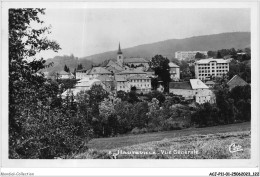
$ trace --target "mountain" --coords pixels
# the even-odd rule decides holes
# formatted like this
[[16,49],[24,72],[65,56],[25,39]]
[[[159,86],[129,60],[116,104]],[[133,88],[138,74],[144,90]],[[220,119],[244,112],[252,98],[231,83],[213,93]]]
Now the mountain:
[[[145,44],[123,49],[122,50],[124,57],[141,57],[149,59],[158,54],[165,56],[170,59],[175,57],[175,51],[203,50],[207,51],[211,50],[214,51],[222,49],[228,49],[232,48],[239,49],[243,49],[250,46],[250,32],[232,32],[230,33],[225,33],[209,35],[199,36],[182,39],[172,39],[158,42],[149,44]],[[116,54],[117,50],[113,50],[115,51],[110,51],[81,58],[80,57],[80,61],[87,60],[91,61],[95,63],[100,63],[108,59],[112,59],[116,58]],[[117,49],[117,46],[114,47]]]
[[[175,51],[203,50],[207,51],[211,50],[214,51],[222,49],[228,49],[232,48],[239,49],[243,49],[250,46],[250,32],[234,32],[230,33],[225,33],[209,35],[199,36],[182,39],[173,39],[157,42],[155,43],[139,45],[134,47],[127,48],[123,48],[122,50],[124,57],[141,57],[149,59],[158,54],[165,56],[170,59],[175,58]],[[57,56],[51,59],[47,59],[47,63],[54,62],[53,66],[46,69],[43,71],[54,72],[58,72],[63,70],[65,64],[73,71],[77,66],[80,62],[86,70],[93,65],[104,63],[109,59],[115,59],[116,57],[117,50],[102,53],[80,58],[74,57],[73,55],[69,56]],[[117,49],[117,46],[114,47]]]

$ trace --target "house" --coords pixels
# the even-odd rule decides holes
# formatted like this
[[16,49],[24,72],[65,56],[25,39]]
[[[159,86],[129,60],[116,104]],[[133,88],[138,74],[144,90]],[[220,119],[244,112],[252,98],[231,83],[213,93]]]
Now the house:
[[115,75],[116,86],[116,90],[117,92],[121,90],[121,91],[128,92],[130,91],[130,86],[127,80],[127,77],[124,75]]
[[248,83],[242,79],[242,78],[237,75],[233,76],[227,83],[227,85],[228,85],[230,90],[232,90],[234,87],[239,86],[243,86],[248,85]]
[[228,73],[229,69],[229,62],[226,60],[222,59],[218,59],[208,58],[210,59],[205,59],[199,60],[195,62],[195,77],[196,79],[205,80],[209,79],[211,77],[221,77],[226,74]]
[[137,92],[142,93],[147,93],[151,91],[151,78],[150,78],[145,75],[133,75],[135,76],[131,76],[127,78],[129,84],[130,90],[133,87],[135,87]]
[[113,74],[112,72],[107,70],[106,68],[102,67],[92,67],[88,73],[87,72],[87,77],[90,79],[94,79],[98,77],[99,76],[105,76],[103,75],[108,76],[112,76]]
[[82,79],[88,77],[87,74],[90,70],[91,69],[83,69],[81,70],[77,70],[76,73],[76,79]]
[[201,80],[197,79],[190,79],[190,81],[180,82],[170,82],[169,87],[169,92],[173,94],[182,96],[187,100],[194,99],[197,103],[201,104],[206,102],[213,103],[215,102],[215,98],[214,94],[209,88],[209,87],[204,84]]
[[105,84],[103,84],[100,80],[96,79],[90,79],[87,78],[80,80],[75,86],[76,89],[81,90],[89,90],[93,87],[92,86],[96,85],[100,85],[104,88],[102,89],[106,89]]
[[59,71],[61,72],[57,73],[57,77],[60,79],[72,79],[76,77],[72,74],[73,73],[63,71]]
[[106,91],[109,92],[114,91],[115,89],[115,82],[114,77],[107,76],[105,75],[100,75],[102,76],[98,76],[96,79],[100,80],[105,86]]
[[172,62],[169,63],[170,70],[169,73],[170,71],[170,76],[173,81],[179,81],[180,79],[180,67],[174,63]]

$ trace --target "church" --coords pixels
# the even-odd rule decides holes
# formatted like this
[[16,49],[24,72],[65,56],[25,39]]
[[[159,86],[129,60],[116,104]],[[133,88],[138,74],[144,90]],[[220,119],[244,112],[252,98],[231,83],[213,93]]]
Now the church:
[[147,70],[149,67],[149,61],[143,58],[124,58],[123,53],[120,46],[120,42],[119,45],[117,53],[116,61],[115,62],[111,60],[110,60],[106,66],[107,69],[112,71],[113,73],[115,70],[117,74],[118,72],[116,71],[121,71],[126,70],[132,68],[136,68],[140,67],[144,69],[142,70]]

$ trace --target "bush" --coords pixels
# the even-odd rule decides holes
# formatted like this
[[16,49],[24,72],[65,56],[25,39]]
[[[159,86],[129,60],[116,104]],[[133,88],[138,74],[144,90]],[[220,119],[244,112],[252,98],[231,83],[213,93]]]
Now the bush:
[[135,127],[136,128],[132,129],[131,133],[134,134],[140,134],[141,132],[141,130],[139,128]]

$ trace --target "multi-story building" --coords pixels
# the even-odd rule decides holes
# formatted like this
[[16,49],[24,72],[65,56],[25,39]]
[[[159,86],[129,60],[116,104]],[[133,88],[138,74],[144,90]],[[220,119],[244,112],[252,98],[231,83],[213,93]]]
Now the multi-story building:
[[169,73],[170,71],[170,76],[173,81],[179,81],[180,79],[180,67],[174,63],[172,62],[169,63],[170,70]]
[[176,52],[175,53],[175,58],[176,58],[180,60],[189,59],[189,60],[194,59],[195,59],[196,52],[197,54],[198,52],[206,56],[207,56],[207,51],[178,51]]
[[229,69],[229,63],[227,60],[221,59],[215,59],[211,58],[209,59],[203,59],[195,62],[195,78],[202,80],[209,80],[210,77],[220,77],[227,73],[228,73]]
[[131,76],[127,78],[128,82],[129,82],[130,88],[135,87],[137,91],[138,92],[147,93],[151,91],[151,78],[148,77],[144,75],[134,75],[136,76]]

